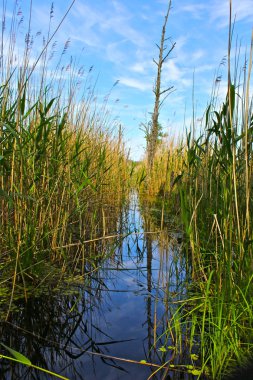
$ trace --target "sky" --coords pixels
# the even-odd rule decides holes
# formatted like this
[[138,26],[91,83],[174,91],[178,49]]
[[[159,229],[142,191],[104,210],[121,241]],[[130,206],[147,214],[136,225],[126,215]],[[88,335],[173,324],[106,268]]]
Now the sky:
[[[67,43],[68,47],[64,59],[72,57],[77,66],[83,67],[82,76],[89,75],[96,84],[95,91],[99,102],[103,102],[106,97],[112,119],[117,121],[115,128],[121,123],[123,129],[127,147],[131,148],[131,157],[137,160],[142,157],[145,147],[145,140],[141,125],[146,123],[150,120],[154,102],[153,88],[156,75],[156,67],[152,58],[157,60],[158,52],[156,45],[160,43],[161,31],[169,0],[76,0],[66,18],[53,39],[54,58],[50,64],[54,65]],[[226,92],[226,78],[229,4],[227,0],[173,0],[167,26],[168,47],[175,42],[175,47],[163,68],[162,78],[163,88],[173,86],[173,90],[164,103],[160,113],[160,122],[165,133],[173,137],[183,134],[185,127],[190,128],[192,121],[193,111],[198,124],[203,116],[210,96],[214,79],[219,77],[220,97],[224,99]],[[50,35],[54,32],[72,0],[55,0],[52,7],[51,1],[31,0],[6,0],[6,25],[10,20],[15,3],[17,16],[21,21],[19,29],[19,42],[26,32],[29,18],[29,7],[32,2],[31,30],[33,35],[47,36],[50,21]],[[233,16],[236,20],[234,31],[233,55],[237,41],[243,54],[249,50],[253,20],[253,0],[233,0]],[[40,45],[34,45],[35,60],[40,50]]]

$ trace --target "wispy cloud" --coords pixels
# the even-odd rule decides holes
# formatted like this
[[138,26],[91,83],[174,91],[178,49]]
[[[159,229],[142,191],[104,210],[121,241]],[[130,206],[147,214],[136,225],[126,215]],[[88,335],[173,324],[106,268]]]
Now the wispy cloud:
[[207,10],[207,4],[205,3],[190,3],[188,2],[187,4],[180,6],[177,8],[176,13],[183,12],[188,13],[195,19],[201,19],[206,12]]
[[[229,1],[211,0],[213,1],[205,1],[187,1],[182,2],[179,6],[175,8],[175,14],[179,14],[186,13],[190,15],[194,19],[201,20],[205,20],[209,23],[215,23],[218,28],[222,28],[227,27],[229,20]],[[233,0],[232,11],[235,16],[237,21],[242,21],[251,22],[253,19],[253,5],[252,0]]]
[[120,41],[109,43],[105,46],[106,59],[111,62],[112,62],[116,65],[118,65],[124,63],[126,59],[126,52],[125,45],[127,41],[125,40],[120,40]]
[[97,12],[96,9],[83,3],[78,1],[75,6],[72,13],[74,17],[72,21],[68,23],[68,27],[71,34],[70,36],[72,40],[80,41],[90,46],[97,47],[101,46],[102,42],[101,36],[99,32],[99,27],[103,21],[103,17],[100,12]]
[[122,77],[118,80],[120,80],[120,83],[128,87],[129,87],[142,91],[150,91],[152,90],[152,86],[149,81],[144,82],[140,80],[128,77]]
[[177,65],[174,60],[168,60],[164,65],[163,71],[164,73],[164,77],[167,78],[172,81],[178,81],[182,78],[183,74],[183,72]]
[[151,56],[148,58],[144,58],[140,60],[138,56],[137,59],[132,65],[131,63],[129,67],[128,68],[129,71],[139,74],[148,74],[152,72],[154,68],[154,64],[152,60]]
[[125,38],[133,44],[137,46],[144,46],[145,44],[145,40],[144,36],[130,25],[128,17],[125,16],[121,14],[114,14],[114,15],[106,19],[104,19],[101,25],[101,30],[106,31],[113,32]]
[[[139,151],[143,140],[138,134],[138,126],[152,110],[154,95],[152,91],[156,75],[156,68],[152,58],[157,59],[159,53],[154,43],[159,43],[164,16],[168,5],[168,0],[131,1],[119,0],[76,0],[75,4],[56,36],[57,43],[55,56],[61,57],[62,75],[67,76],[66,66],[71,54],[78,59],[72,61],[84,67],[84,73],[88,72],[90,67],[94,65],[94,78],[99,71],[97,90],[102,99],[116,80],[120,80],[119,86],[113,87],[112,95],[119,99],[114,105],[108,102],[114,114],[120,115],[128,133],[133,135],[130,145]],[[195,77],[194,92],[200,108],[204,110],[210,93],[215,72],[222,58],[227,54],[227,33],[229,6],[229,0],[172,0],[172,9],[168,20],[167,36],[176,41],[176,46],[163,68],[162,79],[162,88],[173,86],[176,90],[164,104],[161,110],[161,121],[166,126],[169,122],[179,129],[183,119],[186,103],[191,119],[193,72]],[[38,30],[42,30],[40,37],[36,39],[31,54],[31,63],[41,50],[42,37],[47,35],[50,18],[51,0],[33,0],[32,30],[35,35]],[[239,36],[243,33],[242,43],[245,47],[247,43],[244,39],[250,32],[253,16],[253,0],[233,0],[233,11],[238,22]],[[55,30],[67,7],[68,1],[54,0],[54,14],[51,31]],[[23,5],[26,10],[22,36],[23,40],[27,29],[25,26],[29,18],[28,3],[24,1]],[[71,42],[68,52],[61,56],[62,48],[69,37]],[[17,41],[17,55],[22,56],[21,36]],[[221,97],[225,94],[227,84],[220,83]],[[48,70],[52,69],[55,61],[49,64]]]
[[[220,28],[227,27],[229,20],[229,9],[228,2],[222,2],[218,0],[214,0],[212,4],[209,9],[210,18],[212,22],[216,22]],[[234,0],[233,2],[232,11],[235,16],[237,21],[244,21],[249,22],[253,21],[253,4],[252,0]]]
[[126,7],[121,3],[117,1],[108,2],[104,8],[94,7],[84,3],[79,0],[76,4],[73,13],[75,20],[72,29],[72,38],[82,40],[92,46],[100,46],[105,40],[111,42],[117,37],[126,39],[136,46],[143,46],[145,43],[145,39],[141,32],[132,25],[132,15]]
[[130,69],[130,70],[137,73],[143,73],[147,70],[145,70],[145,65],[141,62],[137,62],[128,68]]

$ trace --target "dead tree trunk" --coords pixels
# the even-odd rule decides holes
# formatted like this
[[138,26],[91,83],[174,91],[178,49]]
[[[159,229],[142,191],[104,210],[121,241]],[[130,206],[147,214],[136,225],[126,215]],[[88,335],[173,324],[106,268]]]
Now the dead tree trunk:
[[[167,23],[169,15],[171,8],[171,0],[169,0],[168,7],[164,23],[162,29],[161,36],[160,45],[156,44],[158,48],[159,52],[158,62],[154,58],[153,60],[157,68],[157,72],[156,79],[153,91],[155,96],[154,109],[153,109],[151,125],[148,131],[147,136],[147,148],[148,168],[150,173],[153,167],[155,154],[157,149],[158,140],[159,132],[159,121],[158,123],[160,109],[162,104],[167,97],[173,90],[173,86],[163,89],[161,88],[162,72],[163,65],[166,61],[173,50],[176,44],[177,43],[171,43],[169,50],[165,43],[168,39],[166,36],[166,31]],[[165,93],[166,95],[162,97]]]

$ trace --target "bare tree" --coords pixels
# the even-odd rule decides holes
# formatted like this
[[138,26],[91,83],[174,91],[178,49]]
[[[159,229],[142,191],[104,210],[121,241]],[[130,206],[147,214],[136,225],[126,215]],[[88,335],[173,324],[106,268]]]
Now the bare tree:
[[157,67],[157,72],[156,79],[153,91],[155,95],[155,99],[151,122],[146,132],[147,144],[148,168],[151,173],[153,167],[154,159],[157,148],[159,133],[159,114],[161,106],[167,97],[173,90],[173,86],[163,89],[161,88],[162,74],[162,69],[164,64],[173,50],[176,44],[171,42],[171,46],[169,47],[165,45],[167,41],[171,39],[166,38],[166,31],[169,14],[170,13],[172,0],[169,0],[168,7],[163,26],[162,28],[160,44],[156,44],[159,51],[158,61],[152,59]]

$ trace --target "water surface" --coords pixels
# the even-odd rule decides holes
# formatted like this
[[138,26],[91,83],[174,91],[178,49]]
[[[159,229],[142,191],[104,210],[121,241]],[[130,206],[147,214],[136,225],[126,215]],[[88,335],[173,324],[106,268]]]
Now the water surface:
[[[167,349],[165,353],[163,347],[173,346],[173,339],[169,334],[162,335],[167,328],[170,319],[177,305],[176,301],[184,297],[186,270],[177,232],[160,231],[151,220],[141,212],[137,196],[133,194],[129,206],[123,211],[120,222],[121,244],[111,245],[111,255],[96,269],[89,269],[89,275],[74,277],[72,281],[65,281],[60,290],[52,285],[50,289],[46,288],[44,293],[28,298],[27,303],[22,298],[14,302],[17,310],[12,312],[8,321],[1,323],[2,342],[28,357],[32,363],[60,374],[70,379],[104,379],[108,380],[119,379],[147,379],[157,370],[157,366],[146,366],[127,361],[139,362],[145,360],[158,366],[173,357],[173,350]],[[0,373],[2,379],[52,379],[53,377],[25,366],[2,361]],[[160,371],[153,375],[152,379],[191,378],[187,374]]]

